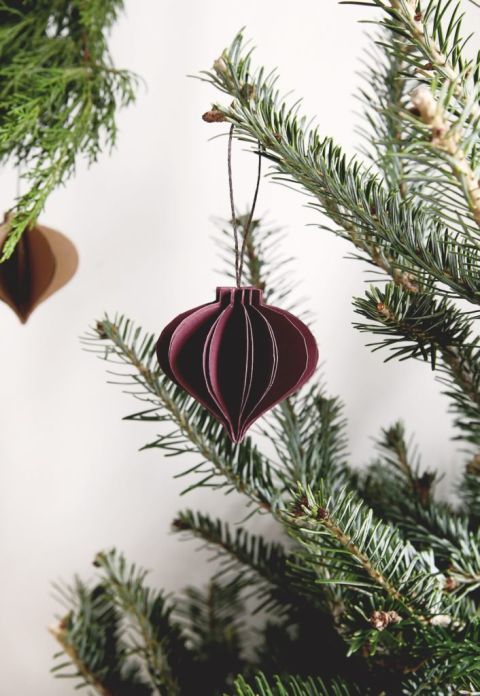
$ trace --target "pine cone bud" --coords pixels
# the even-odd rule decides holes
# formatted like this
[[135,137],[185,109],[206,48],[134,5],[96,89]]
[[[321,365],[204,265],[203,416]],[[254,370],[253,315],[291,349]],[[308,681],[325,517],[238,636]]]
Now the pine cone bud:
[[105,331],[103,323],[104,322],[98,321],[95,328],[99,338],[103,340],[107,339],[108,337],[107,333]]
[[223,113],[219,110],[215,108],[211,110],[206,112],[202,116],[202,118],[205,122],[210,123],[223,122],[227,121],[227,120]]
[[301,497],[296,500],[292,507],[292,514],[296,517],[300,517],[305,515],[305,511],[304,508],[308,508],[308,499],[306,495],[302,495]]
[[411,101],[413,105],[418,111],[422,119],[426,123],[432,123],[435,119],[437,112],[437,103],[429,87],[423,84],[415,88],[410,95]]
[[451,592],[458,588],[458,582],[453,577],[449,576],[448,575],[445,579],[444,584],[444,588],[445,592]]
[[226,74],[227,72],[227,66],[222,56],[221,57],[215,60],[213,64],[213,67],[214,71],[220,74]]
[[370,624],[376,629],[380,631],[384,630],[386,628],[391,624],[395,624],[400,622],[402,618],[397,612],[393,610],[389,611],[379,610],[381,611],[376,610],[372,614],[370,618]]
[[451,624],[452,620],[452,616],[445,614],[440,614],[430,618],[429,622],[431,626],[447,627]]
[[328,512],[325,508],[321,507],[320,506],[317,510],[316,517],[317,520],[324,520],[328,518]]
[[473,475],[480,476],[480,454],[476,454],[472,459],[467,465],[466,468],[466,472],[469,474]]
[[172,526],[174,530],[178,531],[182,531],[190,529],[189,525],[183,520],[180,518],[175,518],[172,523]]

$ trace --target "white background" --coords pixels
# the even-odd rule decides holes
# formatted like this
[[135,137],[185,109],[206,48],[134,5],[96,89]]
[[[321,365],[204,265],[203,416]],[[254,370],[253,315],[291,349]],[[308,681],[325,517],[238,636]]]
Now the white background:
[[[179,501],[182,482],[171,477],[183,467],[181,460],[164,460],[158,451],[136,452],[156,435],[154,425],[121,422],[121,418],[140,406],[105,381],[104,364],[81,350],[78,338],[104,311],[122,311],[150,330],[159,331],[176,313],[212,298],[219,277],[211,216],[228,216],[225,139],[207,140],[225,126],[205,125],[200,116],[217,96],[210,87],[185,76],[208,67],[243,24],[258,47],[256,60],[280,69],[282,87],[304,97],[305,112],[317,115],[321,132],[332,135],[351,154],[360,141],[354,130],[356,102],[352,95],[358,83],[359,56],[366,41],[358,19],[368,17],[369,9],[340,6],[333,0],[299,0],[293,5],[264,0],[188,2],[127,0],[125,13],[111,37],[116,62],[139,73],[146,82],[136,105],[120,115],[119,148],[88,171],[81,165],[75,179],[52,196],[40,220],[65,232],[78,245],[81,261],[78,275],[66,288],[43,304],[23,327],[5,305],[0,306],[1,343],[0,462],[0,639],[1,673],[0,696],[52,696],[73,694],[73,683],[53,680],[49,673],[55,645],[47,630],[58,607],[51,595],[51,581],[78,573],[89,577],[94,552],[116,545],[130,558],[152,569],[152,581],[170,590],[207,579],[209,569],[190,542],[180,545],[168,529],[175,512],[183,506],[198,507],[239,520],[243,501],[197,493]],[[348,244],[308,224],[319,220],[300,195],[265,181],[258,208],[289,231],[285,249],[296,254],[298,275],[317,318],[315,326],[328,389],[346,401],[352,463],[360,466],[372,458],[372,437],[399,417],[415,432],[425,465],[446,473],[450,484],[464,462],[452,437],[447,401],[426,364],[382,364],[383,355],[372,355],[365,344],[369,338],[354,331],[351,297],[364,291],[365,267],[346,258]],[[237,145],[235,172],[238,204],[242,206],[250,199],[256,162]],[[16,176],[10,169],[0,176],[3,209],[9,208],[15,194]],[[478,28],[480,13],[466,2],[469,29]]]

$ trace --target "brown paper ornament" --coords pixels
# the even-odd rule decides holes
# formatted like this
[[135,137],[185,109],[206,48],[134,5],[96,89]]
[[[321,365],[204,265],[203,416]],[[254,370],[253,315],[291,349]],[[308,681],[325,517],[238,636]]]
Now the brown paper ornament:
[[[78,254],[72,242],[60,232],[37,223],[26,230],[20,239],[11,257],[0,265],[0,300],[6,303],[17,315],[21,322],[25,323],[36,307],[68,282],[75,274],[78,264]],[[0,227],[0,249],[2,248],[9,233],[11,216],[7,213],[3,223]]]

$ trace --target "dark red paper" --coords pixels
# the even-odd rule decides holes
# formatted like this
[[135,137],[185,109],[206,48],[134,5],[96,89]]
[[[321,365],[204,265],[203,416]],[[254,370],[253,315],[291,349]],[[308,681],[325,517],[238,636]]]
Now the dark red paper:
[[318,362],[318,350],[314,337],[306,325],[288,311],[264,304],[262,291],[252,287],[219,287],[215,302],[200,306],[179,315],[164,328],[157,343],[157,357],[164,373],[206,407],[224,425],[233,442],[241,441],[247,430],[261,415],[303,386],[312,375]]

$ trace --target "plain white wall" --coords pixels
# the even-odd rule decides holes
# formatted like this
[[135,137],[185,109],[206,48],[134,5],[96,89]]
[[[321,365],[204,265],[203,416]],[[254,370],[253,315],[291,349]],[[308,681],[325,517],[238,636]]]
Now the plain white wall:
[[[211,216],[228,216],[225,139],[208,140],[223,127],[204,125],[200,116],[217,96],[210,87],[185,76],[208,67],[243,24],[258,47],[255,60],[280,69],[282,87],[304,97],[305,112],[318,115],[319,126],[352,153],[359,140],[354,133],[358,58],[366,41],[357,20],[368,15],[369,9],[339,6],[335,0],[299,0],[292,9],[272,0],[245,0],[241,3],[127,0],[125,14],[111,36],[116,63],[139,72],[149,87],[140,89],[137,104],[120,115],[119,148],[88,171],[80,165],[76,178],[52,196],[40,220],[63,231],[78,245],[81,261],[79,272],[70,285],[39,308],[24,327],[6,306],[0,306],[1,340],[0,543],[2,574],[0,585],[0,695],[57,696],[73,693],[73,683],[53,680],[49,673],[55,645],[46,630],[58,608],[51,596],[51,580],[91,574],[91,560],[96,550],[117,545],[133,560],[153,569],[151,580],[171,590],[206,579],[209,569],[189,542],[181,546],[168,527],[177,510],[187,504],[238,520],[244,511],[241,499],[197,492],[179,501],[182,482],[171,477],[182,468],[181,460],[164,460],[158,451],[136,452],[140,446],[155,437],[155,426],[120,421],[140,406],[105,381],[105,364],[82,351],[77,337],[105,310],[125,312],[149,330],[159,331],[176,313],[211,298],[219,278]],[[349,245],[308,224],[319,220],[300,195],[265,181],[257,209],[288,229],[285,250],[298,256],[297,270],[317,318],[315,326],[328,389],[344,398],[349,422],[351,462],[360,466],[372,457],[372,437],[400,416],[416,434],[425,465],[442,470],[450,482],[463,462],[452,437],[446,402],[429,368],[422,363],[384,364],[364,346],[368,338],[352,329],[351,296],[362,293],[366,276],[363,265],[345,258]],[[241,206],[250,199],[256,162],[238,146],[235,151],[236,198]],[[15,194],[16,173],[9,169],[1,174],[2,207],[8,209]],[[471,29],[478,28],[480,14],[466,2]]]

